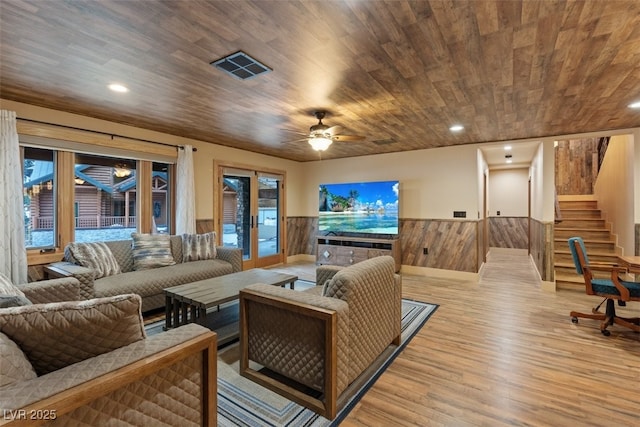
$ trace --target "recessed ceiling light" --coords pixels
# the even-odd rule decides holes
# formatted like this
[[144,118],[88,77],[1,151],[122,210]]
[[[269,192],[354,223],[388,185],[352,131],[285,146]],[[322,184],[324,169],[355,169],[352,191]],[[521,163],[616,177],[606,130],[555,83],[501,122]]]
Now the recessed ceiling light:
[[464,128],[463,126],[458,124],[459,125],[454,125],[449,128],[451,132],[458,132],[463,130]]
[[507,151],[511,150],[513,148],[509,145],[505,145],[507,146],[504,146],[504,150]]
[[628,105],[629,108],[636,109],[640,109],[640,101],[636,101],[638,102],[634,102]]
[[111,84],[107,87],[114,92],[125,93],[129,91],[129,89],[123,85],[119,84]]

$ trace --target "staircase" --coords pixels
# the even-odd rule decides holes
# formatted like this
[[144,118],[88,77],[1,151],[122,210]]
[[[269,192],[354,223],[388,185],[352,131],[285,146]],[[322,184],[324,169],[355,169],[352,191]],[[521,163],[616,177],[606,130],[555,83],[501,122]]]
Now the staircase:
[[556,289],[576,290],[584,293],[584,278],[576,272],[567,241],[571,237],[582,237],[585,243],[590,262],[605,262],[616,263],[618,259],[615,248],[615,241],[602,216],[601,212],[597,207],[597,201],[589,196],[557,196],[562,220],[554,226],[554,256]]

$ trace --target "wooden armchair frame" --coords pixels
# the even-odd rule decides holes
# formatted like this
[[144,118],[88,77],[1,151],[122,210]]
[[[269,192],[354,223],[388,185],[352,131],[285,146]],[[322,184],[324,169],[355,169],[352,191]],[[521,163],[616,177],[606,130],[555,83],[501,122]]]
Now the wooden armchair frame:
[[[240,293],[240,344],[240,362],[239,370],[241,375],[298,403],[329,419],[335,418],[338,409],[337,380],[337,311],[322,308],[273,296],[266,297],[251,290],[244,289]],[[249,346],[248,342],[249,314],[251,303],[266,305],[298,314],[302,317],[314,318],[323,322],[325,339],[324,348],[324,358],[325,372],[323,394],[320,398],[315,398],[306,394],[295,388],[249,367]]]
[[[46,418],[34,420],[25,418],[24,414],[51,414],[53,419],[64,419],[65,415],[124,389],[136,390],[137,384],[148,377],[152,377],[165,368],[169,368],[198,353],[202,353],[201,425],[209,427],[217,425],[217,359],[216,334],[212,332],[208,332],[189,339],[177,345],[147,356],[135,362],[126,365],[100,376],[91,379],[74,387],[57,392],[45,398],[18,409],[5,410],[5,413],[13,413],[13,418],[5,416],[0,422],[1,426],[43,425],[47,423]],[[119,414],[113,414],[114,419],[122,421]],[[141,341],[133,344],[141,347],[145,344]]]

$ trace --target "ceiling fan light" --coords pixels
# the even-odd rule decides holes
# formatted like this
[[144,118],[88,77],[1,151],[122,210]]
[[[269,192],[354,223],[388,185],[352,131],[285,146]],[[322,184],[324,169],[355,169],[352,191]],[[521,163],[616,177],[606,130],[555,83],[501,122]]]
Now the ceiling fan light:
[[309,143],[315,151],[323,151],[327,149],[332,143],[332,140],[328,138],[324,137],[313,137],[309,139]]
[[116,165],[114,168],[114,175],[119,178],[122,178],[130,176],[132,171],[124,166]]

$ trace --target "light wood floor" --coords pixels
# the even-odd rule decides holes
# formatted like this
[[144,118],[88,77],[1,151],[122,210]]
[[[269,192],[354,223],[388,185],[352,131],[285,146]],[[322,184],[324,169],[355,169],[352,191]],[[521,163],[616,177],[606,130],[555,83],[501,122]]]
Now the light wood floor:
[[[342,426],[571,426],[640,426],[640,335],[614,325],[608,338],[600,334],[598,321],[583,319],[577,325],[570,322],[570,310],[587,312],[601,300],[573,291],[543,292],[525,251],[492,249],[479,281],[471,281],[403,275],[403,295],[408,298],[439,304],[438,310],[346,418]],[[295,263],[279,268],[296,272],[300,278],[313,279],[314,264]],[[618,312],[630,316],[640,316],[640,303],[630,303]]]

